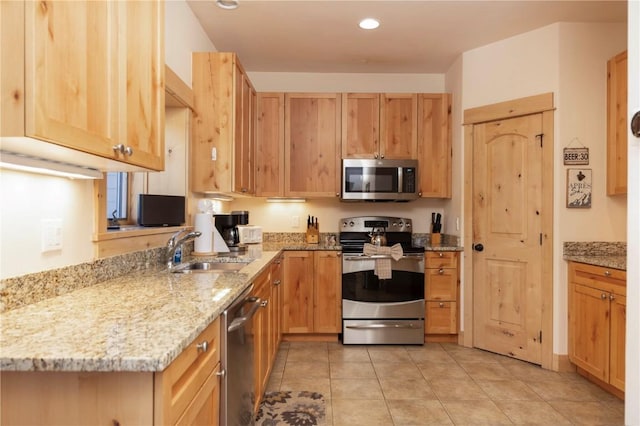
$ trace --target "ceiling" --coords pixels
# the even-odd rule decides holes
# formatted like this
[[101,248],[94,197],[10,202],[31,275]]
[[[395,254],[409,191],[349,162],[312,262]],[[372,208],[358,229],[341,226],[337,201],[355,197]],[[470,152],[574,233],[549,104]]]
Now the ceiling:
[[[283,72],[388,73],[444,73],[463,52],[506,38],[557,22],[590,22],[619,23],[627,21],[627,2],[614,0],[601,1],[557,0],[536,1],[524,0],[513,1],[499,0],[450,1],[420,0],[322,0],[240,0],[240,6],[234,10],[224,10],[216,6],[214,0],[186,0],[218,51],[236,51],[247,71]],[[365,31],[358,27],[358,22],[365,17],[375,17],[381,24],[377,30]]]

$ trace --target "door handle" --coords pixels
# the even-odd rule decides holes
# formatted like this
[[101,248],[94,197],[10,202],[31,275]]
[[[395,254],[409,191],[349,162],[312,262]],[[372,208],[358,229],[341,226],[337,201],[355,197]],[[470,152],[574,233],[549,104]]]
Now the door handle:
[[473,245],[473,250],[480,252],[481,252],[485,249],[484,248],[483,244],[479,243]]
[[634,137],[640,137],[640,110],[633,115],[633,116],[630,122],[631,131]]

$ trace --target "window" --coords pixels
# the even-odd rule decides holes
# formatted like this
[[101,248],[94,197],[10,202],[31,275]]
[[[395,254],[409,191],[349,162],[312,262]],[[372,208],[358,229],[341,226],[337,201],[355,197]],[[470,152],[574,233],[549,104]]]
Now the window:
[[107,196],[106,205],[106,214],[108,220],[127,220],[128,216],[128,198],[129,192],[128,177],[128,173],[124,172],[109,172],[107,175],[107,185],[106,192]]

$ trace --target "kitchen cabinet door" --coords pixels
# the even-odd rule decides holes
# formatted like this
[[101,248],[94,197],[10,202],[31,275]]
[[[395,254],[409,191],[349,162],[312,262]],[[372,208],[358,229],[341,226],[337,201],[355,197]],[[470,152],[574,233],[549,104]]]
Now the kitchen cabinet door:
[[610,294],[611,304],[610,353],[609,383],[616,388],[624,392],[625,388],[625,355],[626,339],[625,335],[626,329],[626,297],[618,294]]
[[627,194],[627,135],[628,131],[627,120],[627,52],[625,51],[610,59],[607,64],[607,195]]
[[387,159],[416,159],[418,154],[417,123],[417,94],[393,94],[387,93],[381,95],[380,124],[380,158]]
[[279,255],[274,261],[271,266],[271,306],[270,337],[270,366],[274,363],[282,336],[282,293],[284,277],[284,264],[283,255]]
[[195,113],[191,151],[191,190],[197,193],[213,193],[250,195],[254,193],[253,162],[253,108],[255,92],[237,56],[233,53],[207,52],[195,52],[192,58],[192,66]]
[[[20,152],[38,150],[29,154],[58,158],[63,155],[65,160],[116,171],[142,169],[161,170],[164,166],[164,3],[160,1],[144,2],[102,2],[86,1],[64,2],[2,2],[2,63],[12,63],[2,74],[3,91],[10,90],[13,96],[3,96],[0,131],[1,136],[25,136],[70,149],[61,151],[24,140],[10,149]],[[87,153],[97,157],[87,159],[79,153]],[[99,157],[118,162],[98,161]],[[123,149],[113,149],[121,144]]]
[[420,196],[424,198],[451,198],[452,150],[451,117],[451,94],[419,94],[418,105],[418,150],[420,189]]
[[342,158],[378,158],[380,154],[379,134],[380,132],[380,94],[376,93],[347,93],[342,95]]
[[213,426],[219,424],[220,389],[220,364],[218,364],[214,370],[209,376],[194,398],[189,406],[185,411],[176,424],[188,426],[203,426],[201,425]]
[[315,273],[314,292],[314,312],[313,331],[317,333],[339,333],[342,331],[341,294],[341,252],[333,251],[318,251],[314,253],[314,269]]
[[603,381],[608,381],[609,373],[609,317],[610,313],[608,295],[601,290],[574,283],[570,283],[571,291],[569,327],[572,331],[569,353],[571,362]]
[[256,313],[253,318],[254,342],[254,393],[255,399],[254,412],[258,408],[267,383],[270,365],[269,346],[270,310],[271,298],[271,280],[270,271],[266,270],[254,282],[254,295],[262,300],[260,309]]
[[335,197],[340,195],[340,173],[341,95],[330,93],[304,94],[286,93],[285,98],[285,158],[288,160],[285,165],[285,197]]
[[314,264],[313,252],[307,251],[285,251],[283,299],[282,312],[282,333],[309,333],[313,332],[313,328],[314,312],[313,308],[314,296]]
[[284,125],[284,93],[259,93],[258,98],[256,154],[256,196],[265,197],[284,197],[285,170]]

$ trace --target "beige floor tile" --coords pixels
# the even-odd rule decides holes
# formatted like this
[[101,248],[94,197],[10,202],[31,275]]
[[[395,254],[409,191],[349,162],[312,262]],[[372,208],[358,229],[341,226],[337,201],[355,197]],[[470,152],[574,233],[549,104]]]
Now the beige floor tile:
[[280,385],[280,391],[310,391],[322,394],[325,399],[331,399],[331,388],[330,379],[326,378],[283,378]]
[[443,401],[442,403],[455,425],[499,425],[512,424],[508,417],[496,406],[494,402],[488,400],[486,401]]
[[584,382],[570,381],[529,381],[525,383],[546,401],[599,401],[610,396],[603,390],[585,380]]
[[295,362],[287,361],[284,371],[284,378],[292,379],[295,378],[329,378],[329,362]]
[[514,377],[524,381],[554,381],[565,380],[562,375],[554,371],[542,369],[540,366],[517,360],[508,359],[508,362],[500,362]]
[[343,399],[339,400],[332,400],[333,422],[335,426],[389,426],[394,424],[386,404],[378,400],[356,400]]
[[471,379],[452,379],[442,378],[442,379],[429,380],[429,385],[438,398],[442,401],[460,401],[483,400],[489,399],[488,395]]
[[330,376],[332,379],[337,378],[375,378],[377,377],[372,364],[369,362],[332,362],[330,365]]
[[406,400],[408,399],[396,400],[390,399],[387,401],[393,420],[395,426],[424,425],[453,425],[446,411],[440,402],[436,400]]
[[441,350],[434,350],[412,351],[408,351],[410,358],[415,362],[443,363],[451,362],[455,362],[451,356],[444,350],[440,349]]
[[279,391],[282,380],[282,376],[281,375],[277,375],[271,374],[267,383],[266,387],[265,392],[272,392]]
[[457,362],[497,362],[501,361],[503,357],[499,355],[489,352],[476,349],[457,346],[456,349],[451,348],[447,349],[447,353],[454,358]]
[[332,400],[325,397],[325,426],[333,426],[333,419],[332,404]]
[[512,379],[516,378],[500,363],[493,362],[459,362],[460,366],[466,371],[469,376],[475,380],[489,380]]
[[287,358],[286,355],[277,355],[274,361],[274,363],[272,369],[272,373],[277,373],[281,374],[284,370],[286,363]]
[[420,399],[427,400],[438,399],[426,380],[421,377],[408,379],[402,378],[384,378],[379,380],[385,399],[392,399],[396,400],[405,399]]
[[564,401],[550,401],[549,403],[555,410],[559,412],[565,417],[571,419],[573,424],[584,425],[604,425],[611,426],[624,425],[624,415],[616,412],[617,411],[599,402],[586,402]]
[[337,349],[329,350],[329,362],[365,362],[369,363],[371,362],[368,351],[365,347],[345,347],[341,349]]
[[423,351],[444,351],[443,345],[439,343],[435,343],[429,342],[431,343],[425,343],[422,345],[409,345],[405,347],[408,352]]
[[329,362],[329,353],[327,349],[317,348],[306,348],[297,347],[289,349],[287,357],[287,361],[300,362]]
[[394,347],[380,347],[368,348],[369,355],[371,359],[374,363],[382,362],[383,363],[389,363],[410,362],[411,360],[408,353],[406,349],[402,346],[398,347],[392,346]]
[[372,400],[376,399],[381,400],[385,400],[379,383],[377,379],[331,379],[331,394],[333,400],[344,399],[351,399]]
[[545,401],[495,401],[496,405],[505,413],[514,424],[525,425],[523,424],[534,425],[571,425],[572,423]]
[[412,362],[402,362],[398,363],[388,362],[379,362],[373,364],[378,378],[412,378],[419,377],[421,373],[417,366]]
[[461,379],[469,379],[470,377],[465,370],[460,367],[458,363],[454,361],[447,363],[442,363],[420,362],[416,364],[421,373],[425,379],[430,380],[442,378]]
[[541,397],[523,382],[518,380],[476,380],[476,382],[488,395],[493,401],[541,401]]

